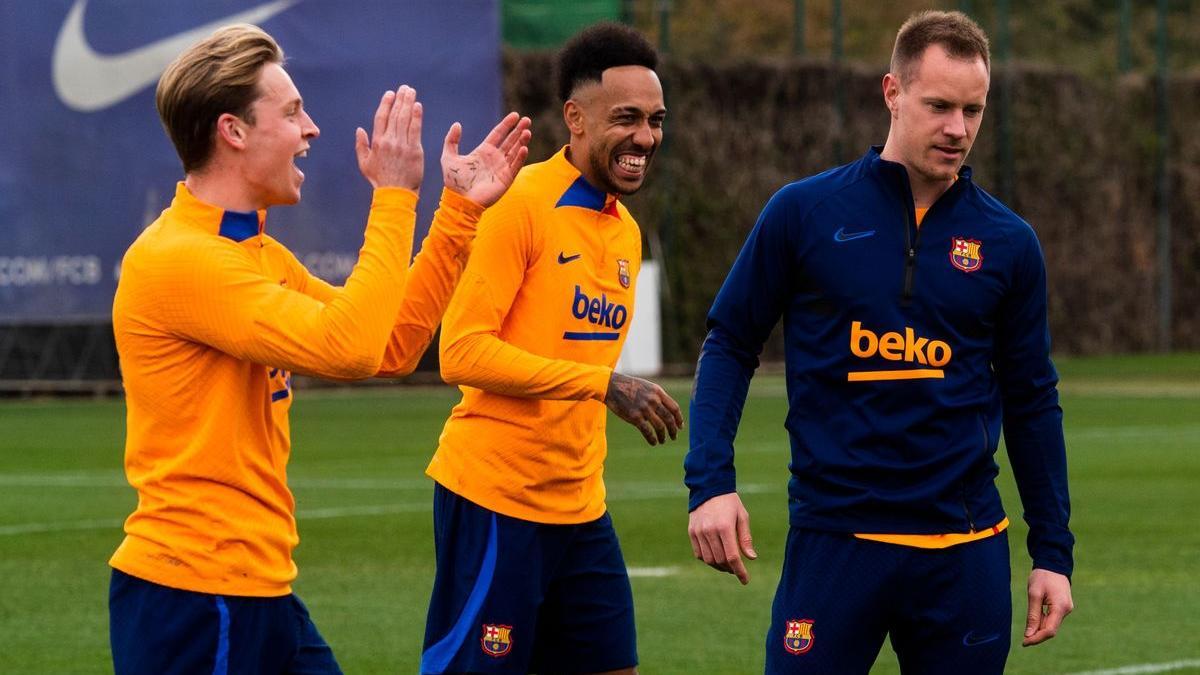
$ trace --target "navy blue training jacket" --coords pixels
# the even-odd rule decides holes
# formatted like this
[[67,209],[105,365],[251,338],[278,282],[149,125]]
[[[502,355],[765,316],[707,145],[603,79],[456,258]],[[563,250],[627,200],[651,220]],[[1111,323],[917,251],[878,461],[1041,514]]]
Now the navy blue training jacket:
[[858,161],[788,185],[771,197],[707,315],[709,331],[701,352],[690,410],[690,449],[684,462],[691,508],[736,489],[733,442],[762,345],[783,316],[789,408],[785,424],[791,440],[790,521],[793,526],[841,532],[925,534],[976,532],[998,524],[1005,516],[994,481],[999,469],[993,459],[1003,422],[1006,445],[1030,529],[1028,545],[1035,567],[1071,575],[1073,562],[1064,438],[1047,322],[1045,266],[1032,227],[972,182],[969,166],[927,212],[918,230],[907,172],[902,165],[882,159],[876,146]]

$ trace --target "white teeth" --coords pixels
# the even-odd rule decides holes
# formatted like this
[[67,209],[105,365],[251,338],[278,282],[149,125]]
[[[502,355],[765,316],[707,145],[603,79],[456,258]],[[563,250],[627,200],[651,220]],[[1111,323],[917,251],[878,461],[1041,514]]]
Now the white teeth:
[[622,155],[617,158],[617,164],[624,169],[630,171],[639,171],[645,167],[646,163],[646,156]]

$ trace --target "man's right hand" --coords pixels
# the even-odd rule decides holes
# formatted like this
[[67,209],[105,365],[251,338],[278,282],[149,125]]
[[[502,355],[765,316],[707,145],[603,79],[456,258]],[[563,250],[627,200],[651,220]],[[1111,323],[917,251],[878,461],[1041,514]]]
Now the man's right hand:
[[605,401],[606,406],[622,419],[636,427],[651,446],[665,443],[667,436],[674,440],[683,424],[682,413],[677,403],[658,385],[646,380],[621,374],[614,371],[610,379]]
[[356,130],[356,151],[360,171],[373,187],[400,187],[415,191],[419,190],[423,178],[424,160],[421,142],[422,106],[416,99],[415,90],[403,84],[396,92],[386,91],[375,114],[373,131],[369,139],[366,131],[360,127]]
[[750,576],[742,559],[742,553],[750,560],[757,559],[757,554],[753,547],[748,514],[736,492],[716,496],[703,503],[689,514],[688,532],[695,557],[716,569],[735,575],[743,585],[749,584]]

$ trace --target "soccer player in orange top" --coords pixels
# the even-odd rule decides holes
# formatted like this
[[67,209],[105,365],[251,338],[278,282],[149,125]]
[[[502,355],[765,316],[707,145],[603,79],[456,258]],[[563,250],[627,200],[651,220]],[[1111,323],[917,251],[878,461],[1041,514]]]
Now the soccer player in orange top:
[[186,171],[170,207],[138,237],[125,256],[112,314],[127,400],[126,475],[138,492],[138,505],[125,524],[126,537],[111,559],[110,636],[116,673],[338,673],[336,660],[290,587],[297,571],[290,554],[298,541],[292,496],[286,484],[292,371],[342,379],[409,373],[426,347],[458,280],[481,212],[505,191],[527,155],[529,121],[510,113],[469,156],[457,153],[462,128],[453,124],[443,144],[442,165],[448,186],[421,253],[409,267],[417,191],[422,180],[421,107],[410,87],[384,93],[370,135],[358,128],[356,144],[360,172],[376,188],[358,262],[343,287],[336,288],[310,275],[292,254],[263,231],[267,207],[298,202],[303,176],[294,163],[320,134],[283,66],[283,54],[273,39],[255,26],[241,25],[222,28],[181,55],[166,69],[157,89],[157,108]]
[[474,251],[444,321],[440,352],[443,378],[463,389],[463,401],[453,409],[427,473],[434,479],[437,570],[426,630],[421,673],[636,672],[637,657],[631,591],[623,559],[605,503],[604,474],[606,407],[639,429],[652,446],[675,436],[683,420],[678,406],[657,384],[613,372],[629,325],[641,255],[640,230],[618,197],[638,191],[661,140],[665,110],[654,50],[634,29],[603,23],[584,31],[565,46],[559,60],[559,87],[571,143],[547,161],[524,168],[507,194],[483,217]]

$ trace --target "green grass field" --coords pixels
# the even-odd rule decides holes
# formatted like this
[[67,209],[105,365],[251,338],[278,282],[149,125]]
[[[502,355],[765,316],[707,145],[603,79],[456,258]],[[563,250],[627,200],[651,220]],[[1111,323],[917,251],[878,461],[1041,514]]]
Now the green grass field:
[[[1010,673],[1072,673],[1146,664],[1173,664],[1173,672],[1200,672],[1200,427],[1200,355],[1060,360],[1077,545],[1074,595],[1077,608],[1056,640],[1033,649],[1014,648],[1008,664]],[[431,485],[422,472],[456,392],[448,387],[301,391],[293,410],[293,457],[289,474],[297,497],[302,543],[295,553],[301,573],[295,586],[348,673],[411,673],[419,661],[425,609],[432,580]],[[0,402],[0,673],[111,673],[107,636],[108,557],[121,539],[121,523],[136,501],[121,472],[124,405],[121,401]],[[610,419],[609,503],[633,577],[643,674],[734,674],[762,672],[763,642],[786,529],[787,440],[782,425],[786,405],[781,377],[756,378],[738,441],[738,470],[759,553],[747,588],[692,559],[686,533],[686,494],[681,481],[685,440],[649,449],[629,426]],[[1026,554],[1018,499],[1001,450],[1002,488],[1013,524],[1015,620],[1023,621]],[[899,672],[886,644],[874,673]],[[676,380],[668,388],[683,403],[690,383]],[[1015,645],[1023,626],[1013,624]]]

